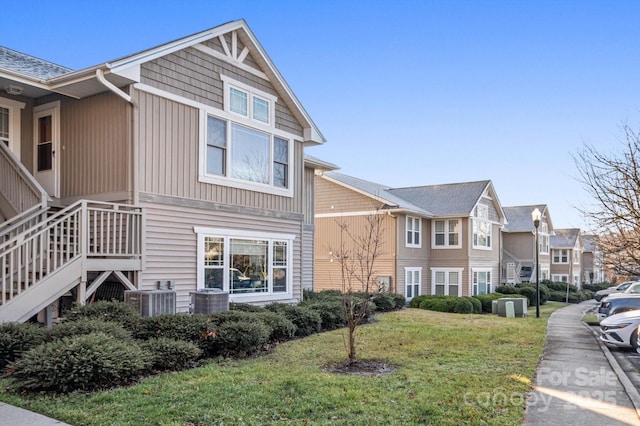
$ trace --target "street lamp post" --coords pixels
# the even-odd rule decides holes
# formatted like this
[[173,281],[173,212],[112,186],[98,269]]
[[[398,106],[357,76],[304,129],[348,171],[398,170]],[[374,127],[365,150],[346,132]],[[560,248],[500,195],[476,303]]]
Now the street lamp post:
[[538,230],[540,223],[541,213],[537,207],[532,211],[532,218],[535,229],[535,250],[536,272],[536,318],[540,318],[540,301],[539,278],[539,253]]

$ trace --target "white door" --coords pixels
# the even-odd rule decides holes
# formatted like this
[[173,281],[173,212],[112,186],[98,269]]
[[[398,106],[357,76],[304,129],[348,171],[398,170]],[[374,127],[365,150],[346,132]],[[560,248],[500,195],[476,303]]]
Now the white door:
[[55,197],[59,197],[59,109],[59,103],[53,103],[34,108],[34,176],[50,196]]

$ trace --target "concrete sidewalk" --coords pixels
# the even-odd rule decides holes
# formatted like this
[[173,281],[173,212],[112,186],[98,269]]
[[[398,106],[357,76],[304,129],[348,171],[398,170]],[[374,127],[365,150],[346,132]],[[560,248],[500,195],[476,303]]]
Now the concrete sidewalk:
[[594,300],[556,310],[549,318],[546,342],[542,358],[537,369],[534,389],[528,396],[524,425],[640,425],[640,395],[609,350],[581,320],[586,310],[593,307]]
[[71,426],[63,422],[20,408],[4,403],[0,402],[0,425],[7,426]]

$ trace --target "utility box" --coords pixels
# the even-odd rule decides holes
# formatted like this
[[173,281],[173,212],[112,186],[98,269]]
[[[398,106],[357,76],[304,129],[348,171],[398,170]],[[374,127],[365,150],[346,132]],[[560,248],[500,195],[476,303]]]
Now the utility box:
[[194,314],[208,314],[218,312],[229,311],[229,293],[218,289],[204,289],[190,293],[191,308],[190,311]]
[[165,314],[176,314],[176,292],[172,290],[128,290],[124,292],[124,299],[125,303],[133,307],[144,317],[150,317]]
[[514,313],[515,317],[525,317],[527,313],[528,302],[528,298],[501,298],[497,300],[497,314],[502,317],[507,317],[507,311],[506,302],[513,302]]

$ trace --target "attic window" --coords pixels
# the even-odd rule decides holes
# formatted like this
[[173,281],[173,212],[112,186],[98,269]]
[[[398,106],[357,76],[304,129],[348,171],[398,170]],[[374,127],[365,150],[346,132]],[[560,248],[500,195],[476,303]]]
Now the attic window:
[[257,122],[274,128],[274,116],[276,97],[260,90],[237,81],[223,75],[220,75],[224,85],[224,110],[238,115],[250,122]]

